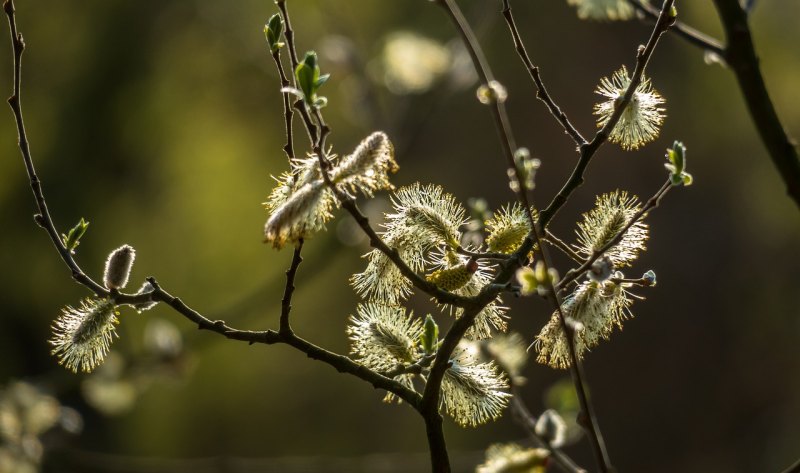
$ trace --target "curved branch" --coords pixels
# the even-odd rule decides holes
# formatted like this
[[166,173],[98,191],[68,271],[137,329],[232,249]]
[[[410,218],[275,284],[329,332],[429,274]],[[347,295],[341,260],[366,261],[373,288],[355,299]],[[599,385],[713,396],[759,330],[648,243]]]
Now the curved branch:
[[527,52],[521,37],[516,26],[512,13],[509,0],[503,0],[503,8],[502,13],[510,30],[516,51],[529,73],[537,89],[537,98],[545,103],[551,113],[558,121],[562,126],[567,134],[570,135],[577,145],[580,146],[586,143],[585,139],[575,127],[571,124],[566,115],[553,100],[548,93],[542,80],[538,67],[533,64]]
[[[724,56],[724,49],[719,41],[681,22],[676,21],[672,29],[677,35],[691,44],[699,47],[704,50],[711,52],[721,57]],[[659,17],[659,10],[648,3],[641,0],[627,0],[636,10],[644,15],[648,19],[652,21],[657,21]]]
[[727,43],[722,56],[734,72],[751,116],[774,165],[785,183],[788,194],[800,208],[800,159],[795,141],[789,137],[780,120],[767,90],[759,64],[748,22],[747,12],[743,9],[738,0],[713,0],[722,21]]

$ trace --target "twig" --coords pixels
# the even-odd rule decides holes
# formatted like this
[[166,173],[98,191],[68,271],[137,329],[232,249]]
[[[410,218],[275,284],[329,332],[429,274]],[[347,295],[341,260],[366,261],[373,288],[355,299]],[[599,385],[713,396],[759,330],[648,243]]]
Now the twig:
[[769,153],[774,165],[783,179],[790,197],[800,208],[800,160],[797,149],[797,143],[789,137],[780,120],[767,90],[760,68],[749,26],[747,12],[743,9],[738,0],[713,0],[722,21],[727,43],[722,56],[735,74],[749,111],[761,138]]
[[[285,129],[287,141],[283,148],[291,164],[295,157],[293,143],[293,128],[292,124],[293,116],[290,93],[288,92],[282,92],[283,103],[285,124]],[[290,86],[291,82],[285,72],[280,57],[280,49],[277,49],[271,54],[278,70],[282,89]]]
[[515,48],[523,63],[527,69],[537,89],[537,98],[545,103],[551,113],[558,121],[562,126],[567,134],[570,135],[578,146],[584,145],[587,142],[577,129],[571,124],[566,115],[553,100],[548,93],[542,80],[538,67],[533,64],[527,52],[521,37],[516,26],[512,13],[509,0],[502,0],[503,4],[503,8],[502,13],[506,21],[511,33]]
[[286,284],[284,289],[284,293],[281,304],[281,312],[279,322],[279,333],[284,334],[289,334],[293,333],[290,323],[289,317],[291,309],[291,300],[295,288],[294,284],[294,280],[299,266],[303,260],[301,253],[303,245],[303,239],[300,239],[295,247],[291,264],[289,268],[286,272]]
[[577,262],[582,262],[583,260],[569,245],[559,238],[554,234],[548,230],[545,230],[544,240],[550,243],[555,247],[561,251],[572,259]]
[[669,178],[654,195],[636,212],[622,229],[605,245],[595,252],[578,267],[573,269],[566,273],[556,286],[557,289],[561,289],[589,270],[592,264],[606,252],[620,242],[623,238],[625,234],[632,226],[646,215],[651,210],[657,207],[665,194],[673,187]]
[[74,259],[69,249],[65,247],[60,238],[47,206],[43,193],[42,184],[36,173],[24,124],[21,106],[21,63],[25,45],[22,34],[18,33],[15,18],[15,9],[13,0],[6,0],[3,5],[9,24],[14,57],[13,92],[8,101],[14,115],[18,133],[18,144],[24,161],[30,184],[38,209],[38,213],[34,215],[35,222],[46,231],[64,263],[70,271],[73,279],[77,282],[87,287],[99,297],[109,296],[109,291],[85,274]]
[[596,134],[592,141],[580,147],[580,156],[575,168],[567,181],[545,210],[541,212],[539,220],[543,228],[546,228],[552,218],[565,203],[573,191],[583,184],[584,180],[583,176],[586,168],[594,155],[600,147],[607,139],[613,129],[616,125],[633,96],[642,79],[647,64],[662,34],[667,31],[676,19],[669,14],[675,0],[665,0],[660,13],[650,37],[645,47],[639,49],[635,68],[629,85],[625,93],[619,100],[613,113],[606,124]]
[[[719,41],[677,20],[673,25],[672,29],[678,36],[692,44],[717,55],[721,58],[724,56],[724,49]],[[627,0],[637,11],[641,13],[649,20],[654,21],[658,20],[660,11],[648,3],[641,0]]]
[[290,62],[292,67],[292,71],[296,70],[299,63],[295,43],[295,36],[293,28],[292,28],[290,19],[286,5],[286,0],[274,0],[280,10],[283,18],[285,27],[284,34],[289,52]]
[[261,331],[253,331],[239,330],[231,327],[221,320],[210,320],[188,306],[180,299],[163,290],[155,278],[149,277],[148,282],[155,288],[151,293],[152,300],[163,302],[194,323],[202,330],[208,330],[233,340],[243,341],[252,344],[259,343],[268,345],[281,343],[289,345],[304,353],[310,358],[323,362],[333,367],[339,372],[351,374],[371,384],[376,388],[382,389],[392,392],[412,406],[417,407],[421,398],[419,394],[397,382],[369,369],[345,356],[339,355],[321,348],[299,337],[291,332],[277,332],[273,330]]

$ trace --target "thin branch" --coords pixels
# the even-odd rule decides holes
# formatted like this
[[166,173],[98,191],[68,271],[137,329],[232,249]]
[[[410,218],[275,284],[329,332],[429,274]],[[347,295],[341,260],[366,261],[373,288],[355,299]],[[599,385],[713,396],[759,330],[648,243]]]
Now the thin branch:
[[651,35],[645,47],[639,49],[635,68],[629,85],[625,93],[619,100],[613,113],[606,124],[596,134],[592,141],[580,147],[580,156],[577,164],[567,181],[545,210],[541,211],[540,220],[542,227],[546,228],[552,218],[566,202],[573,191],[583,184],[584,180],[583,175],[590,161],[602,144],[604,144],[611,132],[618,122],[641,82],[648,62],[660,38],[670,27],[676,19],[669,13],[675,0],[665,0]]
[[[672,29],[677,35],[691,44],[699,47],[704,50],[711,52],[722,58],[725,52],[723,47],[719,41],[677,20]],[[658,21],[660,11],[647,2],[640,0],[627,0],[631,5],[646,18],[652,21]]]
[[[295,159],[295,155],[293,145],[293,128],[292,124],[293,116],[290,93],[288,92],[282,92],[285,126],[287,141],[283,148],[290,162],[290,163]],[[277,69],[279,73],[282,89],[291,86],[291,82],[285,72],[280,57],[280,48],[271,53]]]
[[578,267],[573,269],[566,273],[556,286],[558,290],[563,288],[589,270],[592,264],[606,252],[620,242],[624,237],[625,233],[651,210],[659,206],[660,201],[673,186],[668,178],[667,180],[655,194],[636,212],[622,229],[605,245],[595,252]]
[[537,89],[537,98],[545,103],[551,113],[558,121],[562,126],[567,134],[570,135],[578,146],[584,145],[587,142],[577,129],[571,124],[566,115],[553,100],[548,93],[542,80],[538,67],[533,64],[527,52],[521,37],[516,26],[512,13],[509,0],[503,0],[503,8],[502,13],[510,30],[516,51],[529,73]]
[[292,71],[296,70],[299,63],[295,43],[295,36],[293,28],[292,28],[290,19],[286,5],[286,0],[274,0],[280,10],[283,18],[285,28],[284,30],[284,34],[289,52],[290,62],[292,67]]
[[14,65],[13,80],[13,91],[8,101],[14,115],[18,133],[18,143],[28,175],[32,192],[39,212],[34,215],[35,222],[46,231],[64,263],[70,271],[73,279],[77,282],[87,287],[99,297],[109,296],[109,291],[86,275],[74,259],[69,249],[65,247],[60,238],[47,206],[43,193],[42,184],[36,173],[23,119],[21,104],[21,63],[25,45],[22,34],[18,32],[15,19],[15,9],[13,0],[5,0],[3,7],[8,19],[13,50]]
[[317,346],[299,337],[291,332],[277,332],[273,330],[261,331],[249,331],[236,329],[231,327],[221,320],[210,320],[188,306],[180,299],[166,292],[154,278],[150,277],[147,281],[155,288],[151,293],[152,300],[163,302],[194,323],[202,330],[208,330],[221,335],[229,339],[242,341],[252,344],[256,343],[269,345],[281,343],[289,345],[304,353],[310,358],[326,363],[340,372],[351,374],[371,384],[376,388],[386,390],[396,395],[416,408],[421,398],[419,394],[397,382],[369,369],[347,357],[333,353]]
[[279,322],[279,333],[284,334],[288,334],[292,333],[289,317],[291,309],[291,300],[295,288],[294,284],[294,280],[299,266],[303,260],[301,253],[303,245],[303,239],[300,239],[295,247],[291,264],[289,268],[286,272],[286,283],[281,304],[281,312]]
[[800,206],[800,159],[798,155],[797,144],[787,133],[780,120],[767,90],[760,68],[748,22],[748,15],[737,0],[713,0],[722,22],[727,42],[723,57],[735,74],[750,114],[762,140],[786,186],[788,195]]
[[561,251],[572,259],[577,262],[583,262],[583,260],[569,245],[559,238],[554,234],[548,230],[545,230],[544,240],[550,243],[555,247]]

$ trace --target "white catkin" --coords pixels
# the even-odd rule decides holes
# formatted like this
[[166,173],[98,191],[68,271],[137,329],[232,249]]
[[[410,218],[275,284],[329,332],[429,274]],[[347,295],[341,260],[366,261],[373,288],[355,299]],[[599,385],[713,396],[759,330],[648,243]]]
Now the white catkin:
[[110,290],[113,289],[123,289],[127,284],[135,257],[135,251],[130,245],[124,245],[110,253],[106,261],[103,279],[105,287]]

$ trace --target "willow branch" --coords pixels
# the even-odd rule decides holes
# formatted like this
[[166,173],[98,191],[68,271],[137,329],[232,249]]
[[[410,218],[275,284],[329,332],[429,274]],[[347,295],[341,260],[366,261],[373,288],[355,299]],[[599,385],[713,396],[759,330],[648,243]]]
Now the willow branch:
[[558,249],[575,261],[580,263],[584,260],[566,243],[554,234],[548,230],[545,230],[545,234],[544,239]]
[[545,104],[551,113],[561,125],[566,133],[571,136],[579,147],[587,142],[577,129],[571,124],[566,115],[550,96],[542,80],[538,67],[533,64],[527,52],[514,20],[509,0],[502,0],[503,6],[502,13],[510,30],[515,48],[535,85],[537,90],[537,98]]
[[774,165],[785,183],[788,195],[800,206],[800,157],[798,157],[797,144],[787,133],[780,120],[768,92],[761,72],[750,29],[746,10],[742,8],[738,0],[713,0],[722,21],[727,43],[722,56],[734,72],[751,116]]
[[[290,94],[289,92],[282,92],[285,126],[285,130],[287,141],[283,148],[288,158],[291,162],[295,159],[295,155],[293,145],[293,128],[292,123],[293,117],[293,113]],[[285,72],[280,57],[280,49],[277,49],[271,54],[278,70],[282,89],[291,86],[291,82]]]
[[292,296],[295,289],[294,282],[298,268],[303,260],[301,253],[303,245],[303,239],[300,239],[294,249],[292,261],[289,268],[286,272],[286,283],[283,296],[281,303],[281,312],[279,322],[279,331],[281,334],[288,333],[292,333],[289,317],[292,306],[291,305]]
[[[36,220],[47,232],[66,265],[70,268],[76,281],[101,296],[112,297],[116,304],[128,304],[149,301],[162,302],[197,325],[201,329],[212,331],[230,339],[244,341],[249,343],[274,344],[281,343],[289,345],[304,353],[310,358],[326,363],[340,372],[351,374],[371,384],[376,388],[387,390],[409,403],[413,407],[418,408],[421,396],[398,382],[383,376],[355,362],[349,358],[323,349],[295,335],[290,331],[252,331],[240,330],[230,327],[222,320],[210,320],[188,306],[180,299],[166,292],[154,278],[148,278],[148,282],[153,286],[154,290],[144,294],[128,295],[105,289],[83,273],[59,238],[46,204],[39,179],[36,175],[23,123],[20,98],[21,72],[21,57],[25,46],[22,35],[18,33],[15,20],[13,0],[6,0],[3,6],[9,21],[14,55],[14,92],[9,101],[15,117],[19,134],[19,145],[27,169],[35,199],[40,212]],[[299,261],[292,265],[295,271]],[[287,289],[293,285],[288,282]]]
[[[721,57],[724,56],[724,50],[719,41],[677,20],[671,30],[684,40],[702,49],[713,53]],[[660,11],[647,2],[640,0],[627,0],[631,5],[646,18],[652,21],[658,21]]]
[[629,86],[626,91],[620,99],[607,123],[597,132],[592,141],[580,147],[579,151],[580,155],[578,162],[572,173],[562,188],[550,203],[546,209],[541,212],[540,221],[542,228],[546,228],[551,219],[566,202],[573,191],[584,183],[584,173],[589,163],[597,151],[606,141],[619,120],[641,82],[647,65],[660,38],[670,27],[676,19],[669,13],[675,0],[665,0],[653,30],[645,47],[638,50],[636,64]]

